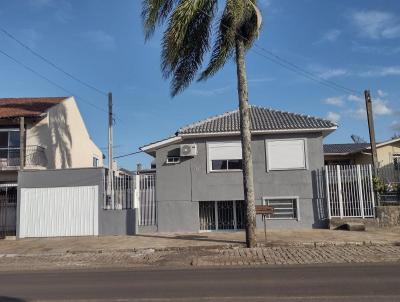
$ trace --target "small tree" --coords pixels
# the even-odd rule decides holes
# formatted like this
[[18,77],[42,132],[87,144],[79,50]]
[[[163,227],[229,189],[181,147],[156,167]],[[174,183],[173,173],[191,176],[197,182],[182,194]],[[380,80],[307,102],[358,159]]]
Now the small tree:
[[[172,98],[186,88],[195,78],[202,65],[204,56],[210,49],[210,42],[213,31],[213,23],[217,10],[218,0],[143,0],[142,14],[146,41],[152,36],[156,27],[168,23],[162,39],[162,70],[164,78],[171,79],[171,92]],[[261,24],[261,15],[257,7],[256,0],[225,0],[225,5],[219,21],[218,29],[215,33],[216,38],[211,53],[211,59],[207,67],[202,71],[197,79],[201,81],[208,79],[224,66],[231,57],[235,59],[237,70],[237,76],[243,163],[243,174],[244,194],[246,206],[246,242],[248,247],[254,247],[256,243],[256,221],[252,157],[251,145],[250,112],[248,100],[248,88],[246,76],[245,57],[246,51],[252,46],[255,39],[258,35]]]

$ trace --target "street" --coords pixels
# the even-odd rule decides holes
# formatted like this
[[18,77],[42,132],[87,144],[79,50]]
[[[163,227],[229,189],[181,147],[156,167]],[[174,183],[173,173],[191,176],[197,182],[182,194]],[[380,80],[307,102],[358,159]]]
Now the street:
[[208,269],[170,269],[100,270],[78,271],[24,272],[2,273],[0,277],[0,301],[11,301],[16,302],[37,300],[44,301],[76,300],[85,301],[379,301],[400,301],[400,264],[346,264],[348,265],[288,266],[278,266],[241,267]]

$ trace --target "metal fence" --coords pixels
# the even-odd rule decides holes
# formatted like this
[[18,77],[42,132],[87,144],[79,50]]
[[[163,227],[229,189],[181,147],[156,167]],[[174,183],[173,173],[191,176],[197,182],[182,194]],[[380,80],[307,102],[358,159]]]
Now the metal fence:
[[6,236],[11,235],[15,235],[16,231],[16,216],[17,194],[17,187],[15,183],[10,185],[2,185],[0,188],[0,238],[4,238]]
[[347,165],[339,166],[339,165],[325,166],[326,195],[328,206],[328,214],[329,218],[334,217],[359,217],[363,218],[368,217],[374,217],[374,212],[375,204],[372,177],[372,169],[371,165]]
[[114,172],[112,185],[113,191],[112,196],[107,195],[108,183],[108,174],[106,169],[104,181],[104,204],[103,208],[109,210],[115,210],[130,209],[134,208],[134,187],[135,175],[119,171]]
[[156,194],[156,175],[153,173],[149,174],[140,174],[136,176],[135,186],[136,190],[136,195],[138,198],[137,204],[138,212],[138,216],[139,226],[152,226],[157,225],[157,217]]
[[[40,146],[34,145],[27,145],[25,152],[25,160],[24,165],[29,167],[30,166],[37,166],[46,167],[48,163],[47,158],[45,152],[45,148]],[[4,169],[9,168],[16,167],[20,166],[20,148],[0,148],[0,169]]]

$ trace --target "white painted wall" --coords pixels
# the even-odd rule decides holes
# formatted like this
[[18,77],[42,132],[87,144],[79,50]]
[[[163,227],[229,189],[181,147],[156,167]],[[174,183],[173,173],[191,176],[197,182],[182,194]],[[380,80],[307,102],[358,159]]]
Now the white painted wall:
[[20,217],[24,217],[20,221],[19,238],[34,237],[50,237],[73,236],[85,236],[98,235],[98,186],[79,186],[77,187],[35,188],[22,188],[20,200]]
[[46,118],[35,124],[27,126],[27,146],[32,145],[42,146],[46,148],[46,154],[48,162],[48,169],[93,167],[93,157],[99,158],[99,167],[103,166],[103,159],[101,150],[97,147],[91,139],[88,132],[75,100],[73,97],[69,97],[59,104],[52,107],[48,110]]

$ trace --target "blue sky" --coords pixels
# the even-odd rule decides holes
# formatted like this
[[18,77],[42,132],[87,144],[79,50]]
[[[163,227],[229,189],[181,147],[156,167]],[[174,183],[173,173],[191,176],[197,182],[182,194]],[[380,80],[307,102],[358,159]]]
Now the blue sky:
[[[183,93],[171,100],[169,92],[169,83],[162,79],[160,68],[160,30],[148,43],[144,43],[140,14],[140,0],[103,1],[91,0],[17,0],[0,2],[0,25],[30,47],[71,73],[105,91],[113,91],[117,119],[114,133],[115,155],[136,151],[139,146],[172,135],[180,126],[237,108],[235,66],[231,61],[213,78],[204,83],[194,83]],[[396,132],[400,132],[400,1],[394,0],[260,0],[259,5],[263,14],[263,29],[256,44],[319,76],[358,91],[371,88],[375,105],[375,122],[378,141],[390,138]],[[356,134],[368,140],[368,133],[363,100],[357,95],[331,89],[292,72],[259,55],[260,49],[255,48],[247,53],[247,69],[249,84],[249,99],[252,104],[333,119],[339,123],[341,128],[327,138],[326,142],[351,142],[350,135]],[[0,32],[0,49],[77,95],[78,104],[93,139],[101,149],[107,146],[107,114],[87,104],[87,100],[106,110],[107,98],[79,84],[47,65]],[[67,95],[65,91],[53,86],[0,54],[0,85],[1,97]],[[137,162],[149,163],[150,158],[143,154],[119,160],[122,166],[133,169]]]

